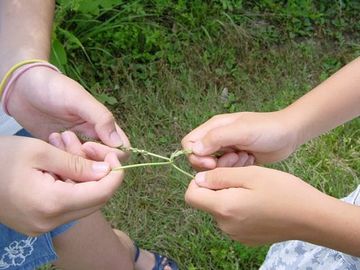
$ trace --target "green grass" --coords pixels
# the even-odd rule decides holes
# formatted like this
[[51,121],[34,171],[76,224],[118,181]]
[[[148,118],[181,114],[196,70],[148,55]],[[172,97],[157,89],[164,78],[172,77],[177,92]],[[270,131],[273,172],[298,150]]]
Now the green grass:
[[[63,69],[71,76],[80,81],[97,97],[108,105],[129,137],[133,146],[166,155],[181,147],[181,138],[194,128],[215,114],[240,111],[268,111],[277,110],[289,104],[308,91],[349,61],[360,55],[359,34],[360,8],[356,1],[333,2],[321,1],[316,5],[309,1],[290,1],[287,5],[280,1],[266,0],[248,3],[243,1],[194,1],[192,6],[183,1],[164,1],[126,2],[116,6],[111,0],[108,7],[98,6],[92,10],[81,10],[81,6],[66,7],[62,6],[58,10],[56,38],[62,46],[55,48],[62,57]],[[128,233],[140,246],[169,255],[180,263],[180,269],[257,269],[265,257],[268,247],[249,248],[230,240],[219,232],[210,216],[188,207],[183,198],[189,179],[171,168],[159,168],[130,169],[121,188],[104,209],[106,217],[112,224]],[[309,182],[322,191],[337,197],[345,196],[360,183],[360,121],[357,119],[303,146],[289,159],[273,167],[292,173]],[[66,40],[59,29],[64,29],[76,37],[81,45],[74,38]],[[228,89],[228,95],[225,100],[221,98],[224,87]],[[134,155],[128,163],[135,163],[142,159]],[[180,160],[180,165],[190,170],[185,160]],[[67,1],[60,1],[64,6]]]
[[[242,59],[238,59],[233,71],[240,76],[222,78],[220,75],[213,74],[209,65],[201,63],[201,54],[191,55],[182,71],[174,71],[168,66],[160,66],[156,77],[150,79],[151,83],[145,87],[142,81],[132,80],[122,85],[121,90],[114,95],[120,102],[122,106],[115,106],[113,110],[121,121],[134,146],[166,154],[180,147],[179,142],[186,133],[213,115],[225,112],[231,112],[243,110],[260,111],[269,111],[282,108],[317,84],[323,72],[323,66],[329,57],[335,57],[347,53],[340,50],[336,51],[316,42],[305,41],[299,45],[290,42],[269,50],[256,51]],[[129,171],[124,184],[119,192],[106,208],[106,214],[113,224],[127,232],[144,247],[162,251],[180,261],[182,269],[257,269],[265,256],[266,248],[247,248],[231,241],[219,233],[210,217],[186,206],[182,198],[189,179],[168,168],[146,169]],[[303,146],[289,160],[274,166],[294,174],[310,182],[321,190],[337,197],[346,196],[359,182],[360,159],[359,154],[359,133],[360,121],[356,120]],[[224,87],[228,87],[231,97],[227,104],[221,102],[220,95]],[[311,53],[304,56],[303,47],[311,47]],[[113,79],[116,83],[116,76],[114,72]]]

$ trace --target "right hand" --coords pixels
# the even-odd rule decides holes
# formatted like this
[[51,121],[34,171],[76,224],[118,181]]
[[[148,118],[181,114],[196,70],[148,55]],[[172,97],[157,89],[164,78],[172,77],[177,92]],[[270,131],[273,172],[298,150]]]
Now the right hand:
[[[120,164],[114,153],[108,153],[101,163],[86,159],[77,155],[73,155],[37,139],[12,136],[10,137],[0,137],[0,147],[1,151],[0,160],[0,222],[17,231],[31,236],[35,236],[49,231],[62,224],[88,215],[96,211],[108,200],[121,184],[123,177],[123,172],[110,172],[111,168]],[[65,181],[61,179],[70,179]]]
[[[208,170],[217,167],[237,167],[251,165],[255,163],[259,164],[275,162],[285,159],[297,148],[297,135],[295,130],[290,126],[289,122],[285,117],[284,111],[264,113],[244,112],[229,114],[217,115],[195,129],[183,138],[182,143],[183,148],[192,150],[192,154],[189,155],[189,160],[193,167],[198,170]],[[217,152],[220,155],[214,156]]]

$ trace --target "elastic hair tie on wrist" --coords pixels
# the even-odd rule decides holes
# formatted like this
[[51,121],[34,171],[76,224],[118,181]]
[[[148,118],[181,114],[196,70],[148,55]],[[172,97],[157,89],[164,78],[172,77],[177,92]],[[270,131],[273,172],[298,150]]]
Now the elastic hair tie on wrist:
[[30,69],[34,67],[40,67],[38,66],[48,67],[60,73],[61,73],[59,69],[53,65],[43,60],[33,59],[34,60],[29,60],[23,61],[13,66],[6,74],[0,85],[0,97],[1,95],[1,90],[3,89],[2,93],[1,104],[4,111],[7,115],[11,116],[9,113],[7,106],[10,95],[11,97],[11,92],[10,90],[13,83],[24,73]]
[[39,59],[31,59],[29,60],[25,60],[15,64],[6,72],[2,80],[1,79],[0,88],[0,96],[1,98],[2,91],[4,88],[6,83],[13,73],[20,67],[27,64],[38,62],[46,62],[45,60]]

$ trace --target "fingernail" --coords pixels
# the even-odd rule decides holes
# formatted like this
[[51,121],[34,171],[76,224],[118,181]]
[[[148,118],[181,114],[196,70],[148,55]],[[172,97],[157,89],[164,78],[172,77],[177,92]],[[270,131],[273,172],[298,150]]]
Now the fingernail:
[[119,134],[115,131],[113,131],[110,135],[110,140],[117,146],[121,146],[123,143],[121,138]]
[[197,142],[193,145],[192,149],[195,153],[199,154],[203,152],[204,148],[203,144],[199,141]]
[[245,164],[248,159],[248,154],[243,152],[242,152],[238,155],[239,159],[238,162],[239,162],[243,165]]
[[70,138],[68,134],[66,133],[68,132],[64,132],[60,134],[62,135],[61,136],[63,141],[65,145],[69,145],[70,143]]
[[60,145],[59,139],[56,137],[50,137],[49,139],[49,143],[54,146],[57,147]]
[[110,165],[108,163],[104,162],[94,162],[92,166],[93,171],[96,173],[105,173],[109,171],[110,169]]
[[207,173],[203,172],[199,172],[201,173],[196,174],[195,178],[195,182],[199,185],[201,185],[205,183],[206,179],[205,178],[205,174]]

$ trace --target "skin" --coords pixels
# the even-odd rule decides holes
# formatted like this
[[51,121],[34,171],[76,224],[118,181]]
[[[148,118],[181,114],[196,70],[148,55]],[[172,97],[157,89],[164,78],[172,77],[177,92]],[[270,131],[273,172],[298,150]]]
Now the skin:
[[[99,212],[93,214],[77,221],[76,225],[66,233],[59,236],[54,239],[54,245],[59,256],[59,260],[55,262],[56,266],[62,269],[126,269],[147,270],[152,269],[155,262],[154,255],[148,251],[140,249],[140,254],[138,260],[134,263],[135,252],[134,243],[124,232],[111,228]],[[85,157],[89,155],[96,160],[104,159],[108,154],[107,148],[103,145],[94,142],[82,144],[74,133],[70,131],[66,131],[61,134],[57,133],[52,134],[52,141],[56,142],[57,147],[75,155]],[[171,270],[170,266],[164,266],[164,270]],[[113,175],[119,172],[112,172]],[[83,249],[84,245],[88,248]],[[107,258],[105,260],[98,258]],[[121,165],[118,162],[117,166]]]
[[232,238],[247,244],[256,245],[294,239],[306,241],[360,257],[360,211],[357,206],[344,203],[318,191],[293,175],[256,166],[244,167],[253,164],[263,164],[275,162],[285,159],[300,145],[317,136],[360,115],[360,75],[360,58],[357,58],[311,91],[286,108],[276,112],[262,113],[244,112],[215,116],[185,136],[182,142],[184,149],[190,149],[194,152],[188,158],[194,168],[207,171],[198,174],[188,187],[185,198],[188,203],[194,207],[208,212],[214,216],[221,229]]
[[[121,174],[117,175],[115,180],[117,184],[104,190],[101,203],[96,200],[100,195],[95,192],[104,180],[114,162],[114,157],[109,157],[106,162],[98,163],[70,154],[66,154],[50,145],[35,139],[12,138],[0,137],[1,158],[6,166],[2,166],[0,178],[2,182],[9,182],[8,178],[12,179],[11,186],[8,190],[2,189],[2,198],[3,205],[11,205],[16,201],[18,211],[30,208],[41,213],[38,218],[43,221],[48,216],[64,216],[64,218],[54,218],[51,225],[45,223],[35,225],[40,228],[40,232],[57,226],[69,220],[87,215],[97,210],[111,195],[123,180]],[[61,129],[74,129],[101,139],[106,144],[111,146],[128,143],[126,136],[117,126],[110,112],[102,105],[93,98],[81,87],[69,78],[47,68],[36,68],[26,71],[13,86],[9,100],[8,107],[10,114],[36,137],[47,140],[50,134]],[[54,8],[54,1],[0,1],[0,39],[8,41],[0,43],[0,56],[2,60],[0,67],[1,76],[15,63],[24,59],[38,58],[47,60],[49,52],[49,39]],[[21,199],[26,191],[21,189],[25,175],[32,194],[42,194],[44,201],[54,202],[44,210],[36,198]],[[21,224],[22,220],[16,221],[16,215],[20,220],[22,215],[7,211],[2,210],[1,222],[12,225]],[[75,196],[66,203],[64,194],[81,194],[82,204],[76,203]],[[77,182],[93,180],[98,180],[89,184],[75,183],[65,183],[56,180],[69,178]],[[49,186],[45,191],[40,183],[44,179],[49,182]],[[103,167],[102,173],[95,172],[93,168],[96,164]],[[85,105],[78,108],[71,104],[77,104],[76,100],[83,100]],[[12,191],[16,197],[12,197],[11,202],[5,191]],[[29,220],[38,217],[30,211],[27,216]],[[29,231],[21,230],[26,233],[34,235],[30,226]],[[88,192],[88,186],[93,187],[93,192]],[[24,228],[29,221],[22,225]],[[17,188],[19,192],[13,192]],[[57,162],[48,162],[52,160]]]
[[[60,150],[38,139],[10,136],[12,137],[1,137],[0,146],[2,150],[0,157],[1,184],[0,195],[0,201],[2,206],[0,210],[0,219],[2,223],[23,233],[34,236],[51,230],[59,225],[87,215],[99,209],[117,189],[123,180],[123,174],[109,174],[110,167],[119,164],[116,157],[113,153],[109,153],[103,162],[96,162],[73,155]],[[67,183],[61,179],[76,179],[77,183]]]
[[[121,145],[130,146],[126,136],[116,123],[114,117],[108,109],[89,94],[85,89],[72,79],[45,67],[36,67],[27,71],[13,84],[9,94],[8,111],[18,122],[38,139],[10,137],[0,137],[0,181],[1,185],[0,194],[0,222],[23,233],[34,236],[52,229],[69,221],[81,218],[75,226],[66,232],[56,237],[54,241],[55,248],[59,255],[59,260],[55,263],[62,269],[134,269],[134,246],[128,244],[132,241],[124,234],[120,237],[114,233],[98,211],[111,197],[123,180],[123,172],[110,172],[111,168],[121,165],[118,160],[126,158],[125,154],[113,148]],[[0,43],[0,78],[15,64],[26,59],[48,59],[50,48],[50,40],[55,1],[31,0],[2,0],[0,4],[0,40],[7,40]],[[73,132],[58,134],[63,130],[70,130],[102,141],[103,146],[89,144],[80,150],[81,144]],[[141,265],[135,265],[136,270],[152,269],[154,258],[151,253],[142,250]]]

